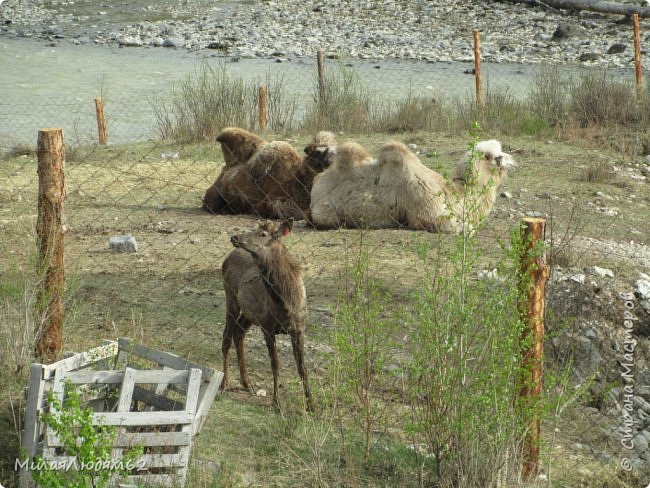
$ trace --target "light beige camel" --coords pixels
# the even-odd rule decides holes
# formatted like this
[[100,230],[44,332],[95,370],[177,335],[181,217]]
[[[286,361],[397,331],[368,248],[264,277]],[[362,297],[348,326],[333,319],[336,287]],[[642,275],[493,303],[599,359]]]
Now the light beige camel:
[[468,153],[458,165],[451,181],[423,165],[417,157],[401,142],[389,142],[382,147],[376,160],[371,159],[367,150],[357,143],[350,142],[339,145],[331,167],[315,178],[312,188],[310,214],[312,222],[318,227],[329,228],[344,226],[373,228],[404,227],[435,232],[457,232],[468,231],[488,216],[495,202],[498,188],[504,180],[509,169],[518,166],[513,157],[502,151],[500,143],[496,140],[480,141],[472,153]]

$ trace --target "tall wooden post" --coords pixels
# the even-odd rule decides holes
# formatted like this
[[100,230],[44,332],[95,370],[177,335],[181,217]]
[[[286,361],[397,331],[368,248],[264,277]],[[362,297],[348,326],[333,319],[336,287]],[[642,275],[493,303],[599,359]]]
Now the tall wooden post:
[[260,130],[264,131],[267,130],[268,124],[268,110],[267,87],[264,85],[260,85],[258,90],[259,108],[259,124]]
[[641,98],[643,95],[643,79],[641,59],[641,43],[640,39],[639,14],[633,14],[634,47],[635,57],[635,68],[636,82],[637,98]]
[[38,201],[37,238],[39,251],[38,262],[38,273],[41,281],[36,304],[37,318],[40,322],[35,352],[38,357],[54,360],[62,349],[62,333],[64,314],[63,300],[64,284],[64,234],[65,230],[63,206],[65,197],[64,174],[64,155],[63,130],[55,128],[39,130],[37,147],[39,187]]
[[474,53],[475,75],[475,87],[477,108],[480,112],[483,109],[482,94],[481,60],[480,39],[480,34],[478,30],[473,31],[474,45]]
[[319,103],[322,103],[324,98],[324,92],[325,88],[324,81],[324,56],[322,50],[317,50],[317,59],[318,81],[319,99]]
[[522,479],[527,480],[537,476],[539,468],[540,418],[538,403],[542,388],[543,344],[544,330],[545,287],[548,277],[548,266],[541,246],[544,236],[545,220],[537,218],[523,218],[522,223],[522,237],[523,249],[520,265],[520,290],[522,298],[520,306],[520,312],[525,324],[522,340],[524,347],[522,351],[522,373],[519,402],[526,417],[528,428],[522,447]]
[[106,145],[108,140],[107,136],[106,125],[103,102],[102,98],[96,96],[95,100],[96,116],[97,120],[98,132],[98,140],[100,145]]

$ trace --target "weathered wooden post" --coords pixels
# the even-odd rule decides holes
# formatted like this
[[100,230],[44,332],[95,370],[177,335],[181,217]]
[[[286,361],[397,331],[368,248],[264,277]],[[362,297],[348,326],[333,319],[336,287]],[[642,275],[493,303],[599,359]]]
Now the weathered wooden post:
[[106,125],[104,110],[103,101],[101,97],[96,97],[95,100],[96,115],[98,128],[98,139],[100,145],[106,145],[108,140],[107,136]]
[[635,68],[636,82],[637,98],[640,99],[643,95],[643,79],[641,59],[641,43],[640,39],[639,14],[633,14],[634,47],[635,53]]
[[324,93],[325,89],[324,80],[324,56],[322,50],[317,50],[317,60],[318,80],[319,102],[322,103],[324,99]]
[[479,30],[474,30],[473,34],[474,42],[474,53],[475,75],[475,86],[477,109],[481,112],[483,107],[482,96],[482,88],[481,65],[480,35]]
[[522,479],[527,480],[537,476],[539,468],[540,418],[538,403],[542,388],[543,344],[544,330],[545,287],[548,277],[548,268],[542,246],[544,237],[545,220],[537,218],[523,218],[521,227],[523,247],[520,264],[520,291],[521,295],[520,312],[525,324],[522,340],[524,347],[522,351],[522,375],[519,396],[519,403],[526,417],[528,428],[522,447]]
[[259,86],[258,94],[259,102],[259,124],[260,130],[264,131],[267,130],[268,124],[268,110],[267,87],[263,84]]
[[39,130],[37,147],[39,187],[38,201],[37,236],[39,253],[38,260],[38,270],[40,282],[37,299],[36,309],[40,323],[35,351],[37,356],[53,360],[62,350],[62,331],[64,315],[63,299],[64,283],[64,236],[65,230],[63,206],[65,197],[64,174],[64,156],[63,129],[57,128]]

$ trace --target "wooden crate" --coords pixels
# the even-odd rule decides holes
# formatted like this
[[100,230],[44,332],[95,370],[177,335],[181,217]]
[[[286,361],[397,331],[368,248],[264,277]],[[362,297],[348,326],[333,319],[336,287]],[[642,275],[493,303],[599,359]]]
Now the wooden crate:
[[[41,414],[48,411],[47,394],[52,391],[60,401],[64,401],[66,384],[74,385],[88,405],[92,405],[96,422],[117,427],[117,433],[112,452],[113,459],[120,459],[124,450],[134,446],[143,446],[144,454],[135,461],[140,469],[128,477],[128,482],[136,486],[183,486],[186,479],[193,439],[200,431],[223,378],[223,373],[191,362],[171,353],[163,352],[121,338],[86,352],[74,355],[50,365],[36,364],[31,365],[23,435],[23,447],[30,460],[37,455],[60,466],[72,460],[61,453],[61,440],[40,421]],[[21,471],[21,487],[33,486],[28,468]]]

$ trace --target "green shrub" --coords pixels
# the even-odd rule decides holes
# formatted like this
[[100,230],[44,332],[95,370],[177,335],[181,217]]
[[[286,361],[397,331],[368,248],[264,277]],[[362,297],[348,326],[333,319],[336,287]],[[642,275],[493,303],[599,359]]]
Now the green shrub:
[[59,466],[53,466],[38,455],[33,462],[40,468],[32,471],[33,480],[43,488],[96,488],[108,486],[113,475],[124,476],[136,468],[135,460],[144,453],[142,447],[131,447],[120,460],[112,459],[112,448],[116,435],[116,430],[111,426],[93,424],[93,408],[84,408],[79,394],[68,383],[65,388],[68,392],[64,404],[52,392],[48,392],[48,402],[50,411],[41,415],[42,422],[62,441],[64,455],[74,459],[73,465]]

